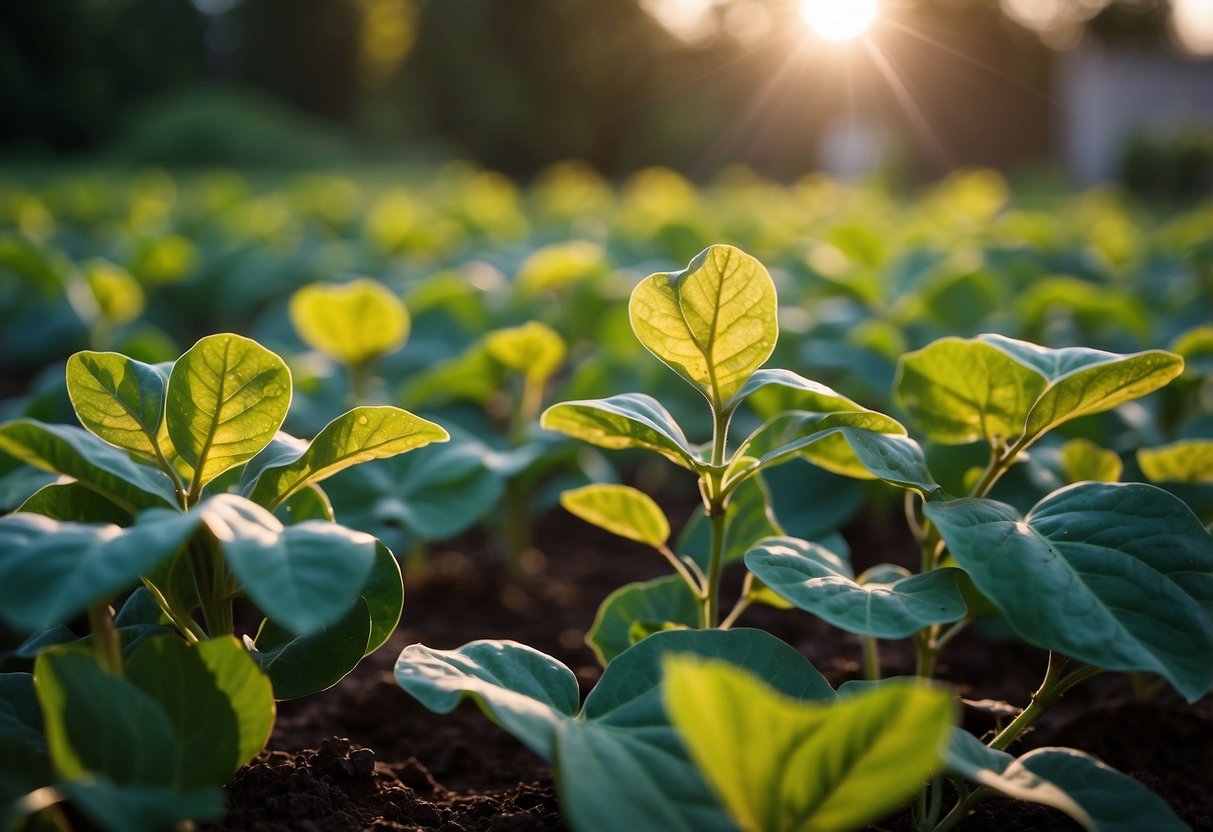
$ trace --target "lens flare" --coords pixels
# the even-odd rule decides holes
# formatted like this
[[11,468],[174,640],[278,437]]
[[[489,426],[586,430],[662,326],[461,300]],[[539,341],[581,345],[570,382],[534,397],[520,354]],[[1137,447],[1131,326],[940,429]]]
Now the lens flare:
[[801,0],[799,4],[801,15],[817,36],[829,41],[840,42],[854,39],[866,32],[876,20],[879,10],[879,0]]

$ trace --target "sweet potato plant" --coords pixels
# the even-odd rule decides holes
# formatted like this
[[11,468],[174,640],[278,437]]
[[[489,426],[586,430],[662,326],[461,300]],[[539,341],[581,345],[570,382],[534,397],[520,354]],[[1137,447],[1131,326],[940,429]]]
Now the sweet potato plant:
[[[1160,350],[1125,355],[1080,348],[1053,350],[1005,337],[945,338],[902,358],[893,394],[921,436],[937,444],[985,442],[989,462],[962,477],[966,493],[954,496],[937,483],[923,449],[901,423],[788,370],[762,369],[778,338],[775,285],[762,264],[734,247],[713,245],[680,272],[652,274],[634,289],[629,308],[633,331],[645,347],[704,395],[713,433],[703,445],[689,439],[660,401],[642,393],[558,404],[543,413],[543,426],[606,448],[638,448],[657,453],[693,475],[701,497],[711,542],[698,559],[670,548],[670,524],[653,498],[627,486],[593,485],[565,494],[567,509],[604,529],[652,547],[670,563],[673,576],[626,588],[606,600],[589,638],[606,671],[583,705],[571,670],[550,657],[515,642],[478,641],[453,651],[408,646],[395,665],[398,684],[432,710],[447,712],[466,696],[553,766],[566,817],[578,830],[645,829],[847,830],[862,826],[908,804],[914,829],[937,832],[954,828],[984,799],[1000,794],[1056,807],[1091,830],[1184,829],[1170,809],[1141,784],[1075,748],[1041,748],[1015,757],[1015,742],[1067,689],[1109,670],[1155,674],[1191,702],[1213,689],[1213,538],[1184,502],[1151,484],[1079,481],[1048,493],[1026,514],[989,495],[1046,435],[1072,419],[1101,413],[1161,388],[1183,371],[1182,358]],[[855,577],[845,552],[784,535],[770,509],[763,471],[797,457],[850,477],[881,480],[906,494],[906,516],[922,554],[919,570],[883,563]],[[979,738],[959,728],[957,696],[934,678],[937,657],[956,635],[979,618],[1000,617],[1023,640],[1046,651],[1044,680],[1025,706],[995,734]],[[833,690],[801,654],[765,631],[733,627],[754,602],[797,607],[865,640],[866,679]],[[918,657],[913,677],[882,678],[880,640],[909,639]],[[771,416],[741,438],[729,430],[743,403],[762,394]],[[747,569],[740,599],[722,616],[720,575],[731,560]],[[1101,471],[1099,448],[1074,445],[1072,470]]]
[[[159,829],[181,820],[214,817],[224,810],[219,786],[263,748],[274,722],[275,702],[331,687],[388,638],[400,618],[404,586],[393,554],[372,536],[337,525],[320,481],[358,462],[395,455],[448,438],[443,428],[395,407],[357,407],[336,418],[308,443],[279,431],[292,400],[292,376],[281,358],[250,339],[224,333],[204,338],[170,365],[148,365],[114,352],[80,352],[67,361],[67,390],[82,427],[18,420],[0,425],[0,451],[60,476],[0,521],[0,615],[8,626],[31,635],[15,652],[34,661],[33,673],[0,673],[0,804],[26,814],[69,800],[94,823],[113,830]],[[254,634],[237,639],[236,605],[248,601],[264,617]],[[73,626],[86,616],[89,632],[81,638]]]

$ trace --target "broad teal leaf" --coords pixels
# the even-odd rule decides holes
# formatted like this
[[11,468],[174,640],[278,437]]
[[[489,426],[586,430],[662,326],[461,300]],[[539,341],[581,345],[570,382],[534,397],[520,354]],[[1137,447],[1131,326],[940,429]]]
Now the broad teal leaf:
[[290,405],[292,392],[290,371],[282,359],[252,340],[234,334],[220,334],[203,338],[175,362],[167,386],[166,429],[177,455],[196,472],[197,481],[203,485],[225,471],[252,458],[267,445],[281,426]]
[[177,502],[176,492],[170,479],[164,474],[150,467],[135,462],[123,452],[82,429],[65,425],[50,425],[30,420],[17,420],[0,425],[0,452],[6,453],[42,470],[65,475],[100,493],[131,513],[150,507],[175,507]]
[[5,673],[0,675],[0,823],[5,822],[5,810],[8,805],[26,794],[52,782],[54,778],[43,733],[43,722],[36,696],[32,673]]
[[189,645],[173,634],[146,640],[125,665],[126,679],[161,705],[176,737],[177,754],[161,763],[173,772],[172,785],[185,789],[222,784],[263,748],[271,732],[275,710],[270,681],[239,642],[229,635]]
[[643,492],[630,486],[615,484],[592,484],[564,492],[560,496],[561,506],[583,520],[624,538],[655,547],[663,546],[669,538],[670,526],[665,514],[652,498]]
[[326,425],[309,444],[297,445],[293,459],[286,459],[281,447],[273,447],[273,460],[262,467],[256,457],[249,463],[240,490],[258,503],[272,509],[308,484],[318,482],[346,468],[374,459],[390,457],[436,442],[446,442],[450,435],[440,426],[395,407],[356,407]]
[[306,635],[338,620],[351,608],[371,572],[375,557],[377,541],[367,534],[322,521],[309,521],[285,527],[277,518],[253,502],[231,495],[218,495],[200,506],[202,517],[223,548],[226,560],[250,598],[270,617],[298,635]]
[[564,402],[548,408],[541,416],[541,426],[608,449],[639,448],[656,452],[685,468],[695,470],[704,463],[692,449],[681,429],[661,404],[646,394],[633,393],[614,396],[605,399]]
[[994,345],[980,339],[943,338],[901,358],[895,388],[895,399],[907,411],[929,439],[944,444],[963,444],[983,439],[989,442],[997,438],[1010,442],[1022,434],[1028,414],[1049,383],[1043,372]]
[[741,829],[768,832],[850,832],[884,816],[910,800],[942,763],[955,712],[953,695],[945,689],[914,681],[896,681],[830,702],[803,702],[778,693],[757,676],[725,662],[673,657],[667,660],[664,696],[667,711],[698,766]]
[[58,520],[93,523],[104,523],[128,527],[134,519],[132,513],[122,508],[96,491],[89,488],[76,481],[46,485],[28,498],[16,511],[38,514]]
[[309,484],[285,500],[279,503],[274,510],[274,515],[287,526],[310,520],[335,522],[335,514],[327,493],[318,486]]
[[681,741],[666,717],[662,699],[662,661],[675,652],[727,660],[768,679],[784,694],[801,699],[830,699],[834,691],[800,653],[764,632],[742,629],[729,631],[676,630],[656,633],[622,653],[610,664],[578,714],[578,689],[573,672],[553,659],[515,642],[477,641],[453,651],[438,651],[417,644],[403,650],[396,664],[397,683],[431,710],[447,714],[467,695],[498,723],[555,766],[564,816],[577,832],[607,832],[621,828],[676,830],[697,832],[735,829],[691,762]]
[[594,622],[586,636],[586,641],[604,667],[634,643],[633,634],[634,625],[658,628],[668,623],[696,627],[700,625],[702,605],[685,581],[678,575],[671,575],[644,582],[629,583],[617,589],[607,596],[599,607]]
[[926,626],[957,621],[966,615],[966,606],[959,588],[960,569],[942,569],[914,576],[903,568],[885,564],[869,569],[856,580],[848,560],[814,543],[787,537],[767,539],[745,555],[746,567],[774,592],[798,607],[848,632],[884,639],[907,638]]
[[105,777],[91,777],[62,784],[57,786],[87,817],[109,832],[160,832],[182,821],[205,821],[220,819],[226,810],[223,792],[218,787],[184,790],[145,785],[119,785]]
[[275,700],[288,700],[323,691],[336,684],[357,666],[366,653],[372,630],[372,623],[366,601],[360,596],[341,619],[306,635],[298,636],[269,619],[263,620],[255,639],[245,639],[252,657],[271,680]]
[[629,315],[635,335],[646,348],[702,392],[718,411],[743,388],[749,377],[772,355],[778,336],[776,287],[765,267],[757,260],[734,246],[713,245],[696,256],[684,271],[652,274],[635,287],[629,305]]
[[113,352],[78,352],[68,359],[66,371],[67,390],[77,416],[86,428],[102,439],[116,446],[154,460],[157,456],[157,437],[164,412],[167,376],[158,368]]
[[949,771],[1013,798],[1050,806],[1065,813],[1091,832],[1137,832],[1145,829],[1173,832],[1188,829],[1162,800],[1137,781],[1108,766],[1092,756],[1073,749],[1045,747],[1033,750],[1018,759],[1007,753],[989,749],[969,733],[956,728],[946,757]]
[[925,514],[936,524],[955,559],[1025,640],[1109,670],[1138,670],[1159,673],[1192,701],[1213,687],[1213,575],[1213,539],[1184,503],[1161,489],[1143,484],[1084,483],[1061,489],[1043,500],[1023,519],[1011,506],[991,500],[973,499],[926,503]]
[[392,553],[385,545],[377,541],[374,564],[361,592],[361,597],[366,604],[371,626],[365,651],[367,656],[385,644],[398,625],[403,610],[404,590],[400,567]]
[[141,514],[137,523],[126,530],[117,526],[59,521],[39,515],[19,513],[0,518],[0,608],[4,619],[22,630],[36,630],[67,622],[96,602],[105,601],[137,584],[140,578],[183,548],[197,524],[191,516],[163,510],[150,510]]

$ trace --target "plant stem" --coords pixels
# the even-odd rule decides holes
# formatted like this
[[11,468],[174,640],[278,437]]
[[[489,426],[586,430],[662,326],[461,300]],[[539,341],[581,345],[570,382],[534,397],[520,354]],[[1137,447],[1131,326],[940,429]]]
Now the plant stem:
[[959,802],[953,808],[935,828],[932,832],[949,832],[968,816],[976,805],[982,801],[998,794],[995,790],[985,787],[980,787],[967,795]]
[[370,361],[363,361],[347,365],[350,385],[349,394],[349,402],[351,406],[365,405],[368,401],[371,376],[370,370],[371,366]]
[[741,595],[733,608],[721,623],[720,629],[730,629],[754,601],[752,594],[754,582],[754,574],[747,571],[743,584]]
[[174,608],[160,589],[151,581],[145,578],[143,583],[155,600],[162,611],[172,622],[185,639],[191,643],[196,643],[206,638],[206,634],[201,630],[188,614]]
[[711,549],[707,577],[704,619],[704,629],[715,628],[719,619],[719,605],[720,583],[722,568],[725,525],[726,516],[723,506],[713,506],[709,511],[709,516],[711,535]]
[[89,607],[89,621],[94,640],[94,650],[99,665],[112,675],[121,676],[123,672],[123,663],[121,639],[115,627],[112,615],[108,604],[104,602],[97,602]]
[[696,577],[691,574],[687,567],[667,545],[663,543],[655,548],[671,565],[688,586],[696,597],[702,600],[706,595],[705,587]]
[[881,664],[879,642],[875,637],[863,637],[862,641],[863,649],[863,662],[865,678],[870,681],[878,681],[881,677]]
[[1067,659],[1050,651],[1045,677],[1037,691],[1032,696],[1031,702],[988,744],[991,749],[1004,750],[1016,740],[1046,711],[1053,705],[1070,689],[1081,682],[1104,671],[1099,668],[1088,666],[1079,669],[1065,676],[1062,675]]
[[937,629],[934,625],[921,630],[915,635],[914,640],[916,651],[916,667],[915,674],[920,677],[929,679],[934,677],[938,649],[934,645]]

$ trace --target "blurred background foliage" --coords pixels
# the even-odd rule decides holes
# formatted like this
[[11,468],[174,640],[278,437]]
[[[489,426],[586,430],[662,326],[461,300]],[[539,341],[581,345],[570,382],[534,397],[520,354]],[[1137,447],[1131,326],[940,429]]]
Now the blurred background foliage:
[[36,161],[80,154],[118,164],[305,166],[361,161],[466,158],[513,176],[529,176],[556,160],[579,159],[616,178],[657,163],[701,179],[739,161],[764,173],[790,179],[815,167],[830,120],[854,108],[886,115],[909,137],[894,158],[908,172],[931,175],[965,164],[1012,166],[1049,157],[1056,133],[1053,64],[1081,37],[1163,44],[1187,32],[1175,24],[1182,5],[1205,0],[1107,0],[890,0],[870,43],[838,50],[808,37],[793,0],[42,0],[0,4],[0,155]]

